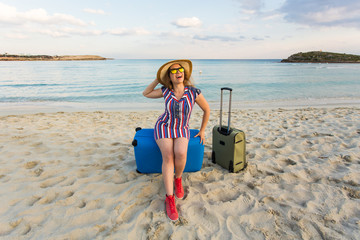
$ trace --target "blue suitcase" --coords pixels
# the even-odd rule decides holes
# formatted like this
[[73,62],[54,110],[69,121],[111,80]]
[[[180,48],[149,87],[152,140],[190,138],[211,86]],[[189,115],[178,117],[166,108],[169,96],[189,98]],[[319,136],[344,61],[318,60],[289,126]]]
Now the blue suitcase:
[[[160,150],[154,139],[154,129],[145,129],[137,128],[132,144],[134,147],[135,157],[137,168],[138,173],[162,173],[162,158]],[[190,129],[190,138],[188,148],[187,156],[187,160],[184,172],[195,172],[200,170],[202,166],[204,153],[204,145],[200,143],[200,137],[193,138],[200,131],[195,129]]]

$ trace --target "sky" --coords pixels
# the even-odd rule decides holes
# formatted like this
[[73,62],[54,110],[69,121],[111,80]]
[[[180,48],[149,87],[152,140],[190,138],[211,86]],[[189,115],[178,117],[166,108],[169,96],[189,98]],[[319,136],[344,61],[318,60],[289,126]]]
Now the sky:
[[299,52],[316,51],[326,51],[360,55],[360,0],[209,0],[189,0],[175,1],[153,0],[135,0],[131,1],[119,0],[63,0],[59,1],[43,0],[0,0],[0,54],[26,54],[35,55],[39,54],[52,55],[99,55],[104,57],[120,59],[175,59],[179,58],[200,59],[282,59]]

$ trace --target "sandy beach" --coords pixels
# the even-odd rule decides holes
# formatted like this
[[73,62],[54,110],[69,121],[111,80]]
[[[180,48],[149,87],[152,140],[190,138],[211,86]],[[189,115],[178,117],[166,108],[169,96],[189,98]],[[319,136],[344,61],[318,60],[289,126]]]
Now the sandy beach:
[[[274,109],[260,109],[232,110],[232,126],[244,130],[247,137],[247,151],[248,167],[240,173],[231,173],[211,162],[211,151],[212,127],[218,123],[219,111],[213,109],[208,126],[203,166],[200,172],[184,173],[185,199],[176,201],[180,216],[179,222],[169,222],[164,211],[164,192],[161,174],[137,174],[132,142],[136,127],[151,128],[162,111],[76,112],[62,112],[0,116],[0,239],[359,239],[360,232],[360,108],[352,107],[324,108]],[[200,128],[201,112],[197,106],[190,121],[190,128]]]

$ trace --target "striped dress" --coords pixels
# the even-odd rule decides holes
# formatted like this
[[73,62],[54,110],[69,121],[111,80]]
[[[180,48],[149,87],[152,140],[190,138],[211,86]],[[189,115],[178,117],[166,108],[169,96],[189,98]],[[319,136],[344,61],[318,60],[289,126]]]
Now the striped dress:
[[183,137],[188,139],[190,138],[189,121],[192,110],[195,103],[195,98],[202,92],[198,89],[193,87],[185,86],[184,93],[181,99],[177,99],[173,91],[165,87],[161,87],[165,103],[165,112],[158,119],[155,125],[154,134],[155,140],[162,138],[178,138]]

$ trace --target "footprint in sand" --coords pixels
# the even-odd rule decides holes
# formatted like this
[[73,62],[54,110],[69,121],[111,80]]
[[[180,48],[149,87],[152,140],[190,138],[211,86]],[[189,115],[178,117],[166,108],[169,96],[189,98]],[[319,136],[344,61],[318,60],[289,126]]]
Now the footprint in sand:
[[283,166],[293,166],[297,164],[296,162],[289,158],[285,158],[287,159],[281,159],[280,161],[280,165]]
[[210,204],[214,205],[218,205],[226,202],[230,202],[235,200],[238,199],[241,193],[238,191],[229,191],[229,189],[220,188],[210,191],[207,195],[208,199]]
[[42,188],[46,188],[51,187],[65,180],[68,177],[62,176],[58,176],[60,177],[56,177],[46,180],[40,184],[41,189]]
[[246,234],[245,230],[243,229],[239,223],[241,221],[235,217],[231,216],[226,219],[226,226],[228,230],[233,236],[234,237],[236,236],[237,239],[250,239],[254,237],[254,235],[251,235],[251,238],[250,236]]
[[282,177],[282,180],[289,184],[293,185],[294,184],[298,184],[299,180],[299,176],[294,173],[290,172],[286,173],[284,173]]
[[74,176],[72,176],[63,181],[60,185],[62,187],[66,186],[70,186],[74,185],[74,184],[77,180],[78,179]]
[[274,146],[277,148],[281,148],[285,146],[287,142],[286,142],[285,138],[279,138],[274,141]]
[[132,222],[139,216],[144,213],[144,209],[146,209],[148,205],[148,203],[139,203],[135,202],[135,203],[127,205],[126,208],[121,211],[120,209],[119,212],[119,216],[118,216],[116,221],[117,223]]
[[86,204],[86,205],[87,210],[92,210],[99,209],[103,208],[105,204],[104,205],[104,200],[102,199],[95,199],[90,201]]
[[78,208],[82,208],[86,207],[87,203],[83,200],[77,204],[77,206]]
[[273,144],[265,143],[264,143],[260,146],[263,148],[267,149],[274,148],[274,145]]
[[41,167],[39,168],[34,170],[33,173],[35,176],[39,177],[44,171]]
[[206,239],[210,238],[212,233],[217,233],[220,229],[220,223],[217,216],[204,206],[192,206],[187,210],[187,214],[192,216],[193,222],[196,222],[199,229],[199,230],[209,234],[205,237]]
[[202,194],[206,194],[208,191],[206,187],[205,188],[205,183],[203,182],[196,182],[190,181],[189,186],[189,190],[188,188],[186,196],[191,195]]
[[24,235],[28,233],[31,230],[30,225],[26,224],[25,226],[23,219],[19,219],[14,221],[7,223],[9,224],[2,224],[2,226],[0,228],[0,236],[5,236],[13,232],[14,230],[16,233],[16,235]]
[[85,178],[89,177],[89,176],[93,171],[93,169],[91,169],[88,167],[86,168],[84,168],[77,170],[76,176],[79,178]]
[[41,203],[39,204],[49,204],[53,202],[58,198],[59,194],[59,193],[51,191],[52,192],[49,192],[37,202]]
[[343,188],[342,186],[342,190],[346,193],[346,195],[352,199],[360,199],[360,191],[358,190],[356,190],[350,187],[344,186]]
[[254,137],[251,139],[255,142],[259,143],[264,141],[264,139],[259,137]]
[[148,225],[146,229],[147,235],[148,236],[147,239],[167,239],[170,237],[168,236],[167,235],[165,229],[166,224],[162,222],[156,222],[156,223],[152,225]]
[[[68,224],[76,227],[79,226],[93,226],[98,223],[102,223],[105,222],[108,217],[107,213],[105,209],[95,209],[97,210],[84,211],[71,217],[69,220]],[[69,239],[78,239],[74,237]]]
[[76,203],[77,199],[72,196],[76,193],[72,191],[66,191],[59,194],[58,201],[56,203],[57,205],[66,206],[74,205]]
[[32,206],[42,198],[39,196],[33,196],[31,197],[30,198],[26,200],[28,206]]
[[323,233],[322,232],[319,227],[316,223],[303,218],[298,223],[298,225],[302,231],[302,235],[303,239],[324,239]]
[[34,161],[29,161],[31,162],[28,162],[23,166],[27,169],[31,169],[38,165],[38,162]]
[[76,193],[72,191],[66,191],[62,193],[60,193],[60,197],[64,199],[71,197]]
[[24,225],[20,231],[21,236],[22,235],[25,235],[29,233],[31,230],[31,226],[29,224],[25,224],[27,225]]

